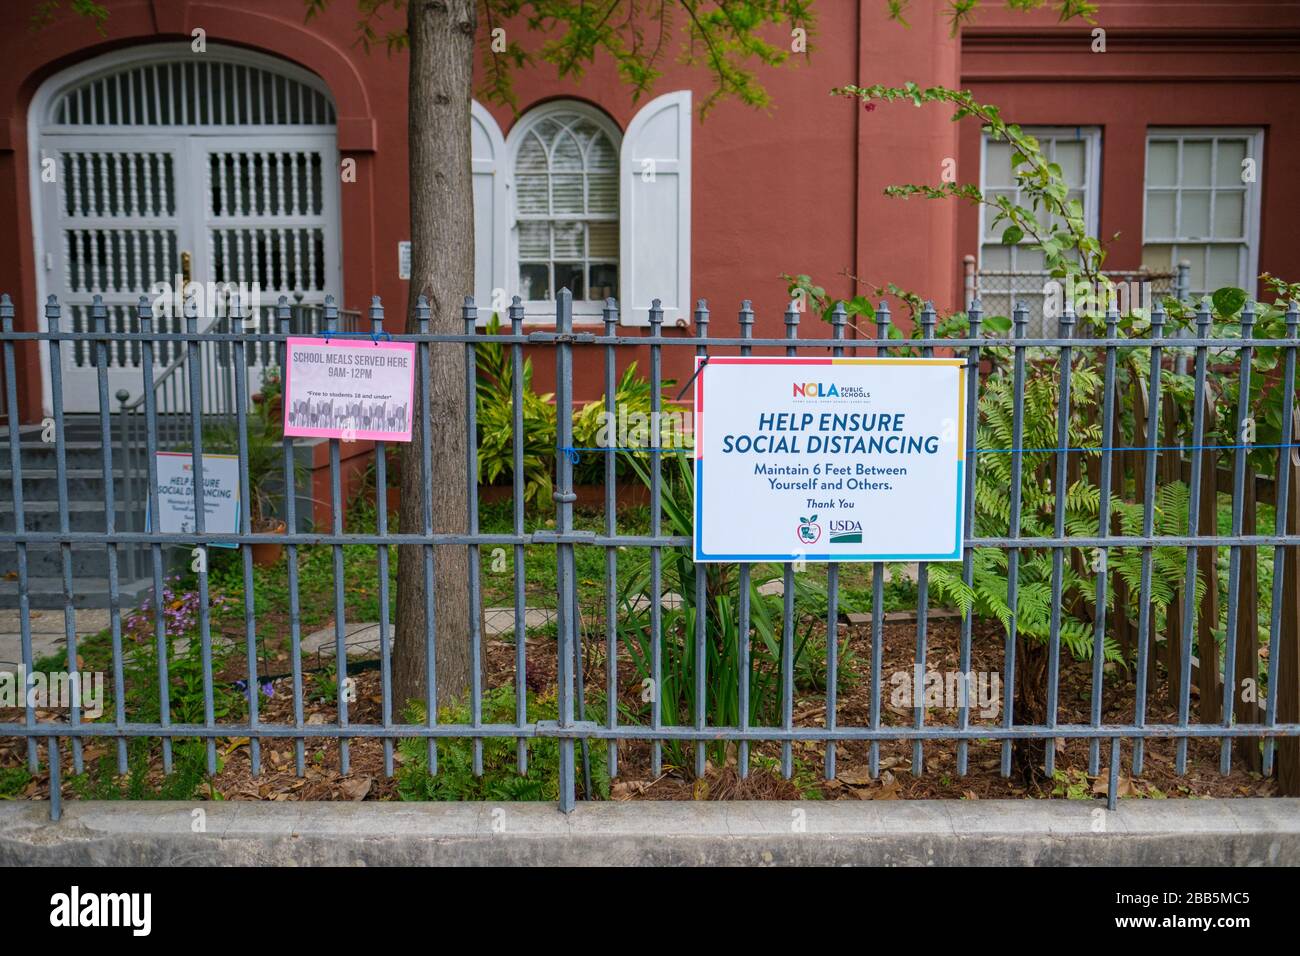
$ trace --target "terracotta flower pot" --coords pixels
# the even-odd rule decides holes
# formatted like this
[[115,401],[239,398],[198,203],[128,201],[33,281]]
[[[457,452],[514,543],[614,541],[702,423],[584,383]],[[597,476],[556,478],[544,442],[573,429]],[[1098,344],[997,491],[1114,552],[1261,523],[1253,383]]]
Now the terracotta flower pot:
[[[277,563],[280,559],[283,552],[283,544],[279,541],[253,544],[251,550],[254,564],[260,567],[268,567]],[[284,534],[286,527],[285,521],[277,519],[263,522],[255,533],[278,534]]]

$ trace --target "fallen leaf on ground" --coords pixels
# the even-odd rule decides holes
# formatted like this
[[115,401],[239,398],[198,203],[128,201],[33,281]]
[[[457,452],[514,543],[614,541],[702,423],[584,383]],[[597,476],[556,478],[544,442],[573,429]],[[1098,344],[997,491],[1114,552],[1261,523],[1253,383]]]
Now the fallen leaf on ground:
[[[1121,774],[1118,780],[1117,797],[1137,796],[1138,791],[1131,778]],[[1109,796],[1109,771],[1103,767],[1100,776],[1095,780],[1091,789],[1093,794],[1105,796]]]
[[374,779],[366,775],[365,777],[344,780],[341,785],[342,792],[349,799],[356,801],[363,800],[370,790]]

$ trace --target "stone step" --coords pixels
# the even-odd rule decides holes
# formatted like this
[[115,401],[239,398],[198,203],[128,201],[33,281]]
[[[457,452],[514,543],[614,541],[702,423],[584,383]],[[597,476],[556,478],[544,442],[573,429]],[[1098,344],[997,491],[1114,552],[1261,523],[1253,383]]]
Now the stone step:
[[[66,469],[67,492],[71,500],[104,501],[104,478],[102,468],[85,467]],[[21,477],[24,500],[35,501],[58,501],[58,478],[57,469],[50,467],[22,469]],[[7,467],[0,475],[0,502],[12,508],[12,476]],[[112,471],[114,493],[120,501],[124,486],[123,469],[116,467]],[[143,486],[139,492],[143,495]]]
[[[74,587],[79,587],[80,579],[107,577],[109,562],[107,545],[76,543],[71,548],[71,558]],[[59,544],[27,544],[26,553],[29,579],[52,578],[57,585],[62,577],[62,556]],[[19,557],[18,547],[4,549],[0,554],[0,576],[11,577],[17,574]],[[118,545],[118,567],[120,577],[128,573],[129,550],[138,555],[146,553],[143,547]]]
[[[41,577],[29,579],[29,607],[40,609],[61,608],[65,605],[61,579]],[[100,608],[109,606],[109,590],[107,578],[85,578],[74,580],[73,605],[78,608]],[[145,595],[151,591],[152,583],[150,577],[119,582],[119,603],[122,608],[136,607]],[[18,581],[5,578],[0,580],[0,608],[15,608],[19,606]]]
[[[70,530],[76,532],[103,532],[106,526],[104,501],[98,500],[73,500],[68,503],[68,521]],[[49,500],[24,500],[24,523],[26,531],[55,532],[60,529],[60,515],[57,501]],[[14,514],[11,499],[0,501],[0,533],[11,533],[15,527]],[[126,510],[119,504],[115,511],[117,527],[121,529],[125,527]]]

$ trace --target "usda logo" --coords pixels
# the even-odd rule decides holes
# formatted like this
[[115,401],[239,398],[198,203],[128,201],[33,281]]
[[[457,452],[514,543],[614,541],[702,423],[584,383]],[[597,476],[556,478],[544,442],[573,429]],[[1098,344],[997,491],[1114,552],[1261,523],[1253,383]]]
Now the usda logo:
[[830,544],[843,543],[862,543],[863,537],[862,525],[857,521],[849,519],[834,519],[829,522],[829,540]]

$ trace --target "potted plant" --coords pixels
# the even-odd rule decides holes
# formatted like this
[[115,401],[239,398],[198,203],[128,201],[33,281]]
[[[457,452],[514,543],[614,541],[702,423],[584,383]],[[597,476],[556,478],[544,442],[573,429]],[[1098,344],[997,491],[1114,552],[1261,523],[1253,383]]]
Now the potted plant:
[[[251,531],[255,534],[278,535],[286,532],[287,524],[280,516],[279,504],[285,493],[294,493],[295,489],[285,489],[282,439],[278,418],[272,411],[279,406],[279,393],[268,394],[264,392],[253,415],[249,416],[247,428],[247,467],[250,496]],[[205,448],[231,454],[238,453],[238,433],[227,426],[217,426],[210,429],[205,437]],[[283,542],[270,541],[251,545],[254,563],[264,567],[278,563],[283,551]],[[295,461],[293,468],[296,482],[301,466]],[[273,380],[278,387],[279,379],[277,374]]]
[[[279,429],[274,427],[270,412],[272,404],[269,400],[261,404],[265,414],[250,420],[248,431],[248,473],[251,496],[250,505],[251,529],[254,534],[280,535],[286,531],[286,523],[278,514],[277,499],[294,492],[293,488],[283,489],[283,450],[278,438]],[[251,545],[254,564],[264,567],[279,562],[284,546],[279,540]]]

